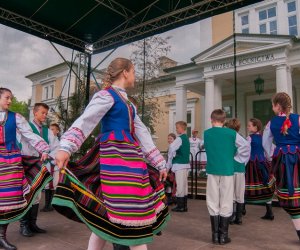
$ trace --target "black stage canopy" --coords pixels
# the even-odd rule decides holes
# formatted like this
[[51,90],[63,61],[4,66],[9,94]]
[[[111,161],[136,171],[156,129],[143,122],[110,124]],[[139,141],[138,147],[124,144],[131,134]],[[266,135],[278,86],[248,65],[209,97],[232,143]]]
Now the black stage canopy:
[[98,53],[153,35],[204,19],[208,17],[226,12],[241,7],[258,2],[263,0],[149,0],[0,0],[0,23],[77,50],[84,51],[87,45],[93,45],[93,49],[94,53]]

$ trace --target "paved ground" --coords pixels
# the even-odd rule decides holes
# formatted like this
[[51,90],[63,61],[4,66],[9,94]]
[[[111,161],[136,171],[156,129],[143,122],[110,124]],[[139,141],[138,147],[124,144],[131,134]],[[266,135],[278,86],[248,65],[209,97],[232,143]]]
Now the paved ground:
[[[247,206],[247,213],[243,220],[243,225],[240,226],[236,225],[230,227],[230,235],[232,239],[232,243],[222,246],[211,244],[210,222],[205,202],[200,200],[189,200],[189,212],[185,213],[172,213],[172,218],[162,236],[156,237],[154,242],[149,247],[150,250],[191,250],[220,249],[228,249],[249,250],[261,249],[300,250],[300,244],[288,215],[281,208],[274,208],[275,217],[275,221],[265,221],[258,218],[264,214],[264,207],[251,205]],[[48,233],[44,235],[37,235],[31,238],[22,237],[18,232],[18,223],[13,223],[9,228],[8,233],[8,237],[11,242],[17,245],[19,250],[82,250],[86,249],[90,231],[82,224],[73,222],[64,218],[55,212],[48,213],[40,213],[38,224],[43,228],[47,229]],[[111,244],[107,243],[105,250],[112,250]]]

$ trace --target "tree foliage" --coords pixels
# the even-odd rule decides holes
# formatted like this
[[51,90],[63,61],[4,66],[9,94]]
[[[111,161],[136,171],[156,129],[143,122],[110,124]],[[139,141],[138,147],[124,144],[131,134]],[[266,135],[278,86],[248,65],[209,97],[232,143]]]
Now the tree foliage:
[[10,106],[10,110],[14,112],[18,113],[22,115],[28,120],[29,118],[29,107],[28,109],[29,105],[27,101],[27,103],[23,101],[18,101],[16,97],[13,97],[12,102]]
[[135,66],[136,74],[136,81],[135,88],[130,94],[137,100],[138,104],[138,113],[142,116],[143,90],[143,83],[145,78],[144,96],[145,102],[144,110],[143,121],[148,128],[150,128],[151,132],[156,133],[154,128],[161,115],[160,107],[154,95],[156,90],[151,83],[155,82],[156,79],[158,79],[161,68],[161,58],[168,55],[171,50],[171,46],[169,44],[169,40],[171,37],[162,38],[161,36],[157,35],[136,42],[132,44],[133,51],[131,55],[131,60]]
[[[69,99],[68,110],[67,107],[66,100],[65,100],[61,97],[57,99],[58,105],[58,112],[55,112],[60,124],[64,127],[65,132],[83,112],[85,107],[85,88],[81,88],[72,95]],[[75,153],[77,154],[72,155],[73,159],[71,160],[76,160],[85,155],[90,148],[95,144],[95,140],[99,134],[100,128],[98,125],[91,134],[85,141],[82,145],[78,152]]]

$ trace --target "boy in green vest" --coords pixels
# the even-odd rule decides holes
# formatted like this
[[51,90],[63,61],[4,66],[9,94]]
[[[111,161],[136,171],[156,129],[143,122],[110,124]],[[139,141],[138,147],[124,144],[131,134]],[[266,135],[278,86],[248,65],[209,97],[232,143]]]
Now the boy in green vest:
[[171,210],[177,212],[187,212],[187,206],[188,184],[188,172],[190,168],[189,158],[190,154],[190,146],[189,139],[186,134],[187,123],[183,121],[178,121],[175,125],[178,136],[169,146],[167,167],[172,170],[175,174],[176,184],[176,192],[177,206]]
[[[59,147],[59,140],[45,124],[44,126],[45,121],[46,121],[49,109],[49,105],[42,103],[35,103],[33,110],[34,119],[29,123],[34,133],[39,135],[50,145],[50,150],[49,157],[53,159],[55,158],[55,154]],[[46,233],[46,231],[38,227],[36,224],[38,214],[40,197],[38,197],[35,204],[29,211],[20,221],[20,233],[24,236],[29,237],[33,236],[33,233]],[[51,211],[51,202],[55,187],[55,183],[57,184],[58,177],[59,171],[54,169],[54,165],[49,162],[47,164],[48,171],[52,174],[54,180],[46,187],[45,192],[45,205],[46,211]],[[22,150],[21,151],[22,155],[38,156],[38,152],[28,142],[25,137],[21,137],[20,142],[22,146]]]
[[249,159],[248,150],[248,146],[244,144],[244,139],[235,131],[231,129],[223,127],[226,117],[225,111],[217,109],[212,112],[211,117],[212,128],[208,129],[204,132],[204,144],[207,155],[207,164],[206,169],[208,177],[207,180],[206,199],[208,210],[210,215],[212,231],[212,242],[215,244],[225,244],[230,242],[231,240],[228,236],[228,229],[231,216],[233,211],[234,179],[233,180],[235,161],[244,163]]

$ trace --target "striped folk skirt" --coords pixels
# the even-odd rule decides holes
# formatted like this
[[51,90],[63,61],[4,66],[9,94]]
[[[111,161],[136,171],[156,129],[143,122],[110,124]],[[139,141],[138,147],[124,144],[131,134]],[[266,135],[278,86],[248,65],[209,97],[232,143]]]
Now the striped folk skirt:
[[295,153],[291,153],[283,154],[280,152],[277,156],[273,157],[272,164],[272,169],[274,173],[276,180],[276,191],[280,206],[294,219],[300,218],[300,157],[300,152],[298,151]]
[[0,224],[6,224],[18,220],[23,217],[30,208],[38,195],[47,183],[51,181],[52,178],[45,167],[41,165],[39,159],[34,157],[21,157],[20,152],[18,151],[7,151],[2,148],[0,156],[1,160],[0,161]]
[[245,201],[248,203],[252,203],[256,204],[261,203],[265,203],[271,201],[274,195],[275,187],[275,179],[271,171],[271,166],[268,162],[264,162],[252,161],[250,160],[246,166],[245,183],[246,183],[245,190]]
[[135,143],[128,141],[119,142],[109,139],[108,141],[100,143],[100,154],[99,151],[99,145],[95,145],[86,156],[74,164],[70,164],[67,169],[62,172],[58,186],[52,202],[52,204],[58,212],[71,219],[85,223],[92,231],[105,240],[115,243],[128,246],[144,244],[152,242],[154,235],[158,233],[164,228],[169,217],[164,191],[164,186],[158,179],[159,174],[157,170],[145,164],[140,147]]

